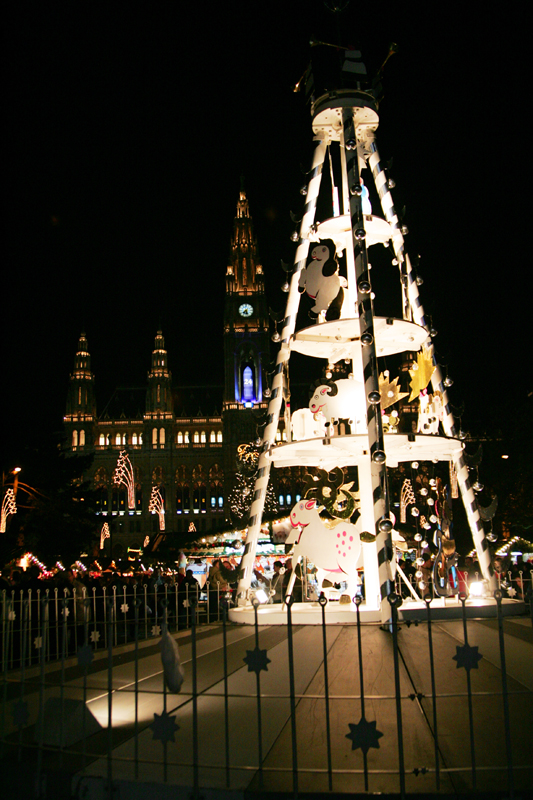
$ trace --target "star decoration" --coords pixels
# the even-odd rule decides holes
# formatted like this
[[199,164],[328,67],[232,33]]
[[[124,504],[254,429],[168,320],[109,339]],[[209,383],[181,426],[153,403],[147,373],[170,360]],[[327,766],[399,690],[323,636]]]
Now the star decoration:
[[100,640],[100,632],[96,630],[93,630],[90,635],[90,638],[91,642],[96,643]]
[[164,743],[171,741],[175,742],[174,735],[181,727],[175,722],[175,716],[171,716],[165,711],[160,715],[154,713],[154,721],[150,726],[153,732],[153,740],[159,740]]
[[379,376],[379,387],[381,407],[384,410],[408,395],[408,392],[400,392],[398,385],[398,376],[390,383],[388,374],[381,373]]
[[93,652],[90,645],[86,644],[79,648],[77,653],[78,665],[82,667],[88,667],[92,663],[93,659]]
[[69,616],[70,615],[70,611],[66,605],[62,611],[62,613],[65,618]]
[[123,603],[120,608],[120,609],[125,615],[129,610],[129,606],[127,603]]
[[424,388],[428,385],[435,368],[432,356],[428,353],[420,351],[417,356],[417,361],[409,371],[411,378],[410,384],[411,388],[411,393],[409,398],[409,402],[416,398]]
[[249,673],[253,671],[259,674],[261,670],[268,671],[267,664],[272,661],[267,656],[267,650],[261,650],[257,647],[253,650],[247,650],[247,655],[243,660],[248,666]]
[[507,593],[509,597],[513,597],[517,594],[517,590],[513,587],[510,587],[507,589]]
[[352,743],[352,751],[360,748],[366,756],[370,748],[379,749],[379,740],[384,734],[376,729],[376,721],[368,722],[363,716],[358,724],[349,723],[350,733],[346,734],[346,738],[351,739]]
[[28,705],[26,701],[20,700],[12,704],[12,713],[14,725],[18,727],[22,727],[28,723],[29,717]]
[[468,671],[473,668],[478,670],[478,662],[482,659],[482,655],[478,653],[478,646],[471,647],[467,642],[464,646],[457,646],[456,649],[457,653],[452,659],[457,661],[456,668],[464,667]]
[[151,629],[151,635],[154,636],[159,636],[161,633],[161,626],[157,625],[153,625]]
[[42,647],[42,638],[43,637],[39,636],[34,639],[34,645],[36,649],[41,649]]
[[16,612],[12,610],[11,609],[8,613],[8,620],[10,621],[14,621],[16,618]]

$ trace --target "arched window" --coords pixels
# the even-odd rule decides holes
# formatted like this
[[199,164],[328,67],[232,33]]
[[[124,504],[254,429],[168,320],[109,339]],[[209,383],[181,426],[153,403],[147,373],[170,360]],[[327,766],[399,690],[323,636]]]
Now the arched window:
[[198,431],[194,431],[193,436],[193,442],[194,444],[198,444],[200,442],[199,433]]
[[85,431],[82,429],[79,434],[79,443],[80,447],[84,447],[85,445]]
[[115,444],[117,445],[121,445],[121,437],[120,433],[117,433],[115,437]]
[[72,433],[72,446],[73,448],[78,446],[78,432],[77,430],[73,430]]
[[152,444],[155,448],[157,446],[158,434],[157,428],[154,427],[152,430]]
[[190,438],[189,431],[185,431],[184,434],[184,443],[188,444],[190,442]]
[[210,443],[215,443],[216,441],[216,435],[215,431],[212,430],[210,433]]
[[165,442],[165,429],[162,427],[159,432],[159,441],[161,446],[164,446]]
[[255,398],[254,383],[254,375],[251,366],[247,365],[244,368],[242,375],[242,403],[253,402]]
[[205,431],[201,431],[200,438],[200,442],[203,444],[207,443],[206,442],[206,433]]
[[177,436],[177,444],[183,444],[183,433],[182,431],[178,431]]
[[139,445],[142,445],[143,441],[143,434],[141,433],[139,433],[138,441]]
[[103,433],[99,435],[99,445],[101,446],[105,446],[106,442],[105,441],[105,437]]
[[109,507],[108,496],[108,492],[107,488],[103,486],[99,486],[96,490],[95,497],[96,513],[107,513]]
[[132,445],[134,446],[138,444],[138,440],[137,435],[138,434],[134,433],[132,435]]
[[218,431],[217,434],[217,441],[218,443],[222,443],[223,441],[223,436],[222,431]]

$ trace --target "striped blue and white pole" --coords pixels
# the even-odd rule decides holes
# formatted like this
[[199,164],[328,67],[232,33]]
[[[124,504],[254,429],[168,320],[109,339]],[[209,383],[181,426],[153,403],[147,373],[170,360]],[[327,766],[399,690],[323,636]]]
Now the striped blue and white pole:
[[[376,144],[372,142],[369,164],[380,199],[384,215],[392,230],[392,244],[403,277],[402,288],[404,317],[426,328],[426,320],[415,276],[412,270],[409,257],[405,250],[404,239],[384,170],[382,169]],[[473,489],[470,483],[468,469],[462,452],[454,460],[458,483],[483,577],[488,581],[491,589],[496,590],[496,580],[491,562],[489,546],[484,530]],[[432,342],[428,338],[427,346],[435,367],[431,380],[433,390],[441,393],[444,411],[443,418],[443,428],[446,436],[455,438],[457,433],[454,419]]]
[[[367,414],[367,424],[370,465],[360,465],[361,470],[370,468],[372,498],[374,514],[382,622],[390,619],[390,607],[387,598],[394,590],[392,571],[393,550],[391,532],[393,526],[390,518],[385,454],[374,327],[372,296],[364,222],[357,141],[353,109],[343,109],[343,139],[340,145],[345,147],[347,179],[350,197],[350,212],[355,260],[355,272],[357,291],[357,306],[360,330],[361,353]],[[361,505],[371,499],[361,497]],[[366,480],[359,483],[366,484]]]
[[290,355],[290,340],[295,331],[296,319],[301,296],[298,290],[298,284],[301,270],[305,268],[310,244],[309,235],[315,220],[317,199],[320,187],[323,167],[329,141],[329,137],[325,136],[319,140],[315,149],[311,171],[307,189],[306,202],[299,232],[299,241],[295,256],[294,268],[290,284],[281,337],[281,343],[277,358],[266,422],[251,506],[244,552],[240,563],[239,580],[237,592],[239,605],[245,605],[248,601],[248,592],[253,574],[253,570],[271,466],[271,461],[268,455],[270,447],[275,443],[283,399],[284,366]]

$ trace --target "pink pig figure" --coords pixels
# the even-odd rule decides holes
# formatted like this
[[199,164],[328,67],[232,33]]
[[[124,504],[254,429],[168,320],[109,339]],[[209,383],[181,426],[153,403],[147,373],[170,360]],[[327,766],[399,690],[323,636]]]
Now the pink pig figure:
[[320,509],[315,500],[303,499],[292,508],[290,515],[292,529],[285,544],[294,543],[293,564],[304,555],[313,562],[319,572],[319,587],[325,577],[334,583],[345,579],[348,583],[348,590],[350,599],[355,593],[358,579],[356,569],[362,550],[360,537],[361,517],[355,525],[342,519],[331,527],[326,527],[319,514]]

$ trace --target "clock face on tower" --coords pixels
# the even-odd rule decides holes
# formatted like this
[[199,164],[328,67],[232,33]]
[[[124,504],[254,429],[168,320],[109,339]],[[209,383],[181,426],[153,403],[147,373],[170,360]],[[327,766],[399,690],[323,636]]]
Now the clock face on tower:
[[247,303],[244,303],[239,306],[238,311],[240,315],[241,316],[246,318],[251,316],[253,312],[253,308],[251,304]]

